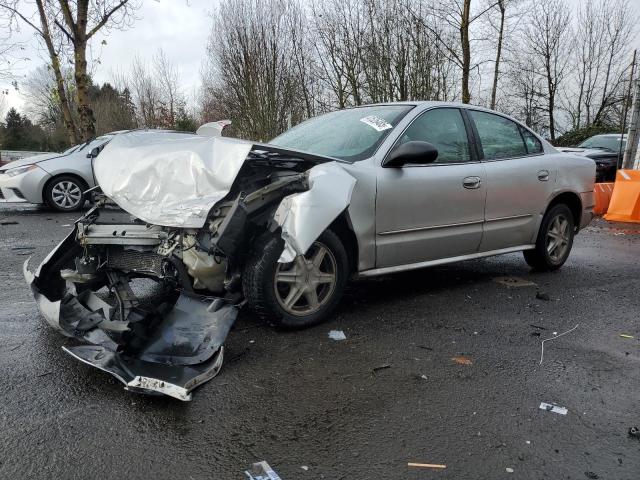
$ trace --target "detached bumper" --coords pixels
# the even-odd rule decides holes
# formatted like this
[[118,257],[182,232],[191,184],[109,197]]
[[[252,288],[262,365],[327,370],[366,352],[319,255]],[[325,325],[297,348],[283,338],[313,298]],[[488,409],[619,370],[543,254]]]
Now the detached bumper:
[[237,316],[238,307],[221,298],[208,297],[172,292],[162,304],[146,310],[134,307],[123,317],[118,310],[85,284],[76,284],[63,280],[60,274],[61,266],[74,258],[74,253],[79,249],[73,231],[45,259],[34,274],[29,270],[28,261],[24,264],[24,276],[34,295],[39,311],[50,326],[64,335],[82,341],[81,345],[62,348],[66,353],[83,362],[111,374],[124,384],[127,390],[150,394],[163,394],[185,401],[190,400],[192,390],[217,375],[223,363],[223,344]]

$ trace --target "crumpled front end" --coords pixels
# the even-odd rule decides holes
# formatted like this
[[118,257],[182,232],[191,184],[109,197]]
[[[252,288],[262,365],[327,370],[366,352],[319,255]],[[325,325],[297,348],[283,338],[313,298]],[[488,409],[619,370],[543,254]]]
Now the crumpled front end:
[[[223,344],[237,316],[238,307],[232,300],[180,288],[169,260],[156,256],[151,247],[158,234],[150,232],[147,237],[137,236],[138,245],[124,245],[113,242],[122,238],[102,239],[83,232],[84,224],[78,223],[77,228],[53,250],[34,274],[28,270],[28,260],[24,266],[24,275],[32,290],[40,312],[50,326],[64,335],[82,341],[81,345],[64,347],[64,351],[83,362],[110,373],[125,384],[126,389],[146,393],[162,393],[184,401],[191,400],[191,391],[217,374],[221,368],[224,352]],[[132,286],[133,279],[150,278],[155,280],[150,292],[137,293]]]
[[[289,262],[306,250],[330,223],[348,207],[355,179],[330,159],[280,149],[270,146],[175,136],[165,137],[156,144],[153,137],[134,135],[115,139],[100,155],[95,174],[106,195],[98,199],[96,206],[76,222],[74,229],[47,257],[33,274],[25,262],[24,273],[43,317],[55,329],[81,343],[63,349],[80,361],[112,374],[131,391],[163,394],[189,401],[193,389],[217,375],[223,362],[224,343],[244,301],[241,274],[253,246],[262,235],[281,236],[284,250],[280,262]],[[182,179],[175,177],[176,164],[186,172]],[[220,165],[228,155],[228,165]]]

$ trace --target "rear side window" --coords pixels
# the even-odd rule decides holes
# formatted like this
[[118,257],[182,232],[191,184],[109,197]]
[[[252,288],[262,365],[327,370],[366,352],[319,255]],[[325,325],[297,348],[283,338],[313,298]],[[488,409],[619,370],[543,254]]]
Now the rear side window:
[[518,125],[514,122],[501,116],[488,113],[470,110],[469,113],[475,124],[477,130],[484,155],[484,159],[491,160],[522,156],[527,155],[527,149]]
[[524,139],[526,146],[528,154],[538,154],[543,152],[543,148],[541,143],[539,139],[528,130],[520,126],[520,131]]
[[460,110],[456,108],[438,108],[424,113],[414,120],[412,124],[406,129],[399,142],[400,144],[410,141],[420,141],[432,143],[438,149],[438,157],[434,163],[457,163],[470,161],[470,149],[466,130]]

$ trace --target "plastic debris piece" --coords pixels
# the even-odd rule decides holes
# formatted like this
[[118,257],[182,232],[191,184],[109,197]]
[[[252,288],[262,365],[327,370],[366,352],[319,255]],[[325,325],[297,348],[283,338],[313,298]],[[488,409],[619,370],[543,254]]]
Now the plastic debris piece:
[[342,330],[331,330],[328,335],[331,339],[338,341],[346,340],[346,336]]
[[407,467],[426,468],[441,469],[445,469],[447,465],[441,464],[435,464],[421,463],[417,463],[409,462],[407,465],[409,466]]
[[305,470],[303,471],[308,471],[309,469],[309,467],[305,465],[304,465],[300,467],[302,468],[301,469]]
[[634,339],[635,337],[631,335],[625,334],[620,334],[619,336],[623,338],[630,339]]
[[543,410],[556,413],[561,415],[565,415],[569,412],[567,408],[543,402],[542,401],[539,407],[542,411]]
[[638,439],[640,439],[640,430],[638,427],[634,426],[632,427],[630,427],[628,431],[629,436],[634,437]]
[[470,358],[462,356],[455,356],[457,357],[452,357],[452,359],[451,360],[460,365],[466,365],[468,366],[473,365],[473,361]]
[[507,473],[514,473],[514,469],[510,467],[506,467],[506,469],[505,469]]
[[550,296],[546,293],[542,292],[537,292],[536,296],[536,300],[537,299],[545,301],[549,301],[551,300]]
[[250,470],[244,472],[249,480],[282,480],[280,476],[272,469],[266,461],[262,461],[253,464]]
[[391,364],[383,364],[373,368],[372,370],[374,373],[380,370],[387,369],[391,367]]

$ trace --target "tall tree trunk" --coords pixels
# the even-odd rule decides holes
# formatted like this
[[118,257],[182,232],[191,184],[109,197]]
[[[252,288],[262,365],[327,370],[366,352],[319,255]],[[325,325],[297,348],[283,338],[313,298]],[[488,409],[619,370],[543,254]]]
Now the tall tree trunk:
[[470,103],[471,97],[469,87],[470,66],[471,62],[470,56],[469,25],[470,8],[471,0],[464,0],[462,16],[460,24],[460,34],[462,53],[462,103],[466,104]]
[[86,40],[76,40],[75,51],[75,72],[74,72],[76,87],[77,107],[79,118],[80,135],[83,142],[95,137],[96,133],[95,124],[95,120],[89,98],[89,86],[90,82],[87,73],[86,46]]
[[42,0],[36,0],[39,15],[41,23],[42,32],[42,37],[44,40],[50,57],[51,63],[55,78],[59,104],[62,112],[65,126],[70,144],[74,145],[79,143],[80,139],[71,111],[65,85],[58,54],[54,47],[44,7]]
[[506,8],[505,5],[505,0],[498,0],[497,4],[499,8],[500,12],[500,23],[498,40],[494,70],[494,74],[491,97],[491,101],[490,108],[495,110],[496,100],[496,96],[498,81],[502,47],[504,31],[505,15]]

